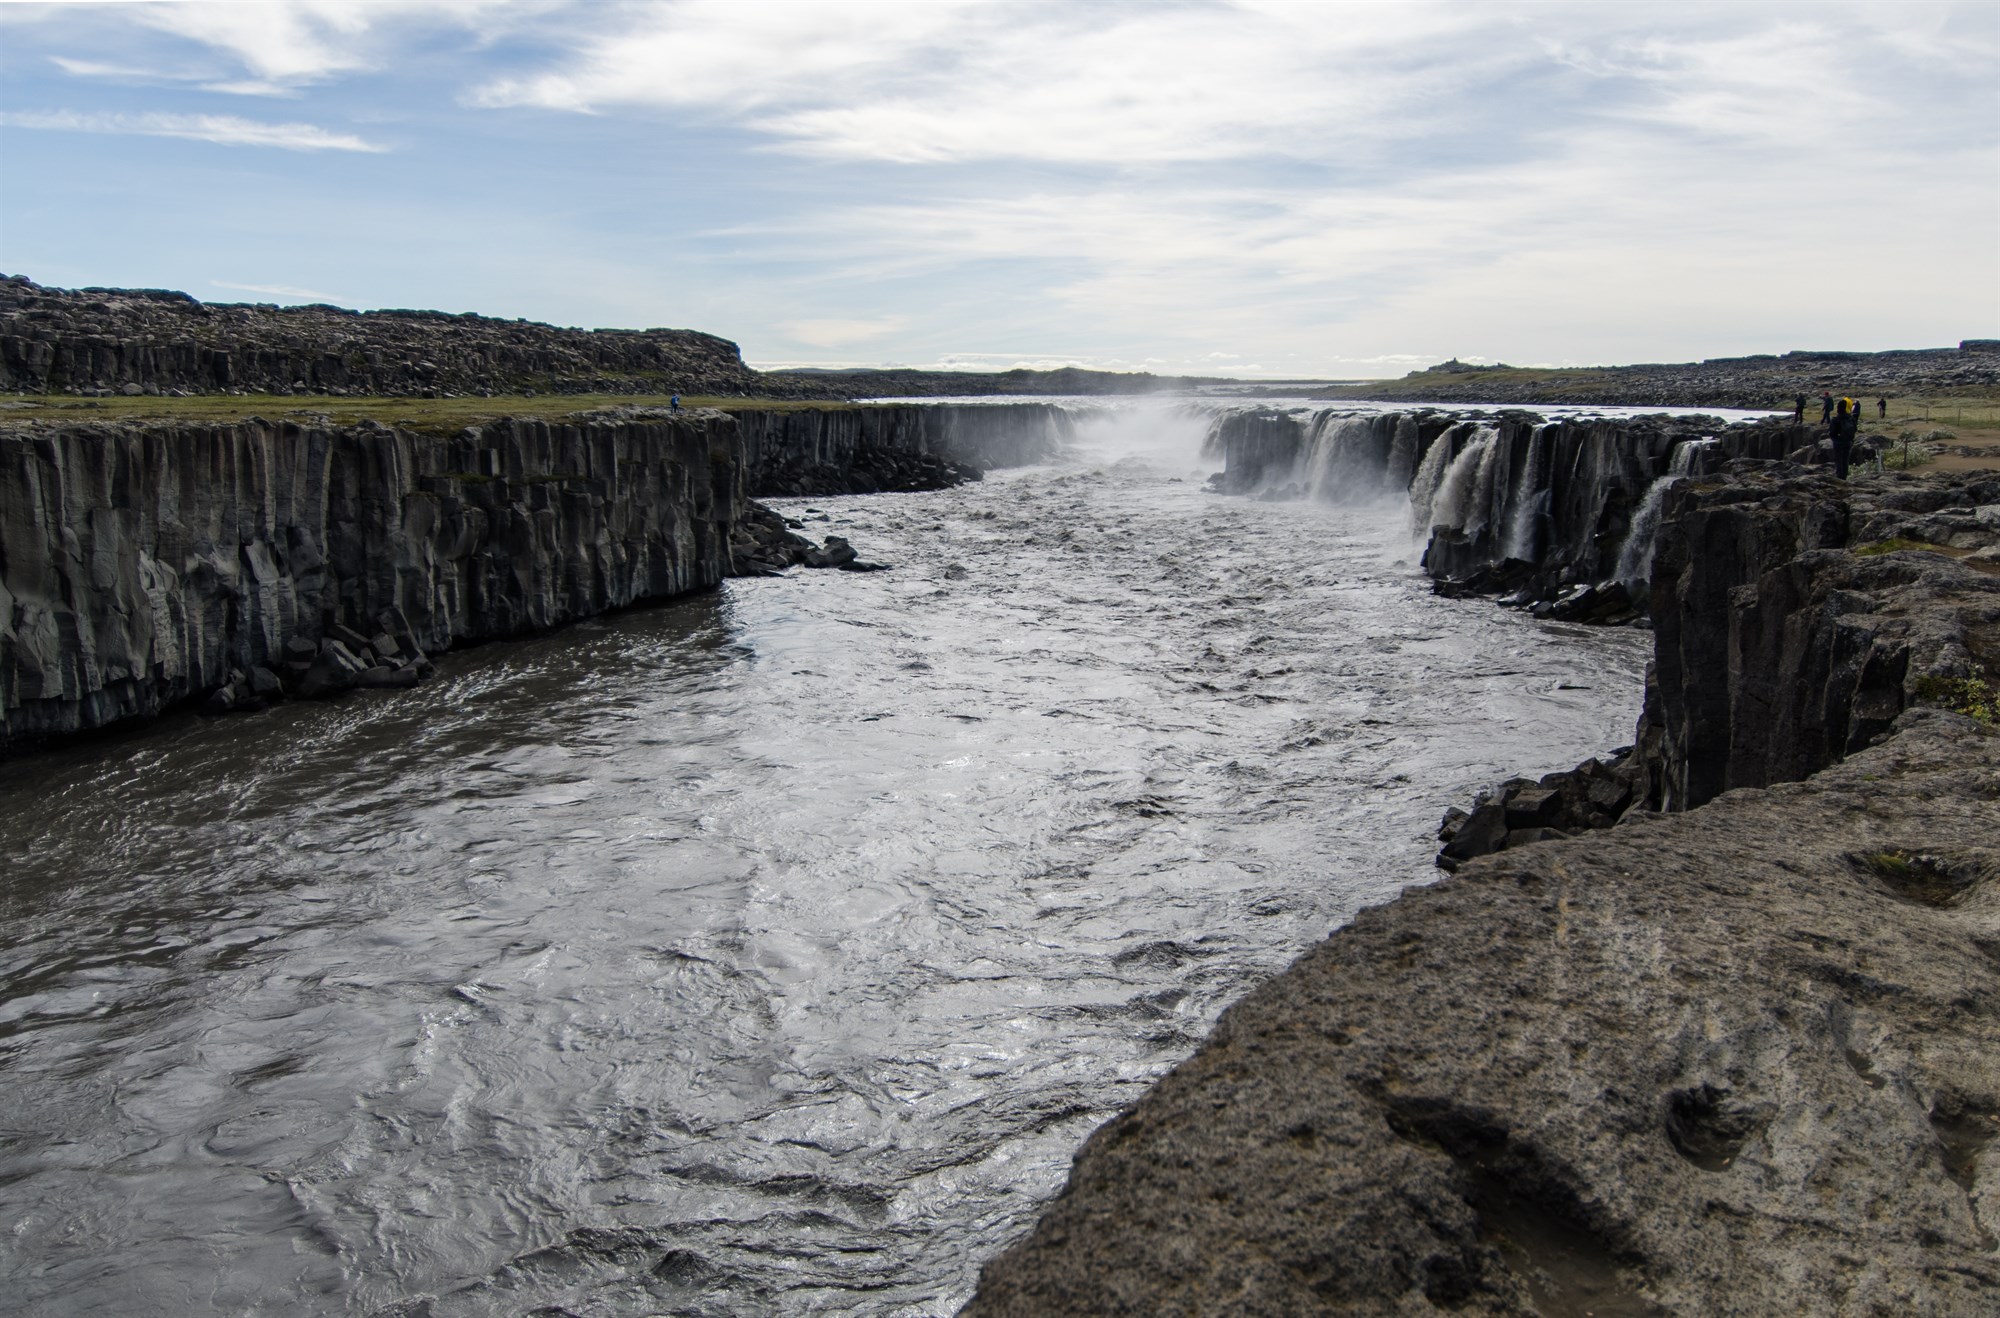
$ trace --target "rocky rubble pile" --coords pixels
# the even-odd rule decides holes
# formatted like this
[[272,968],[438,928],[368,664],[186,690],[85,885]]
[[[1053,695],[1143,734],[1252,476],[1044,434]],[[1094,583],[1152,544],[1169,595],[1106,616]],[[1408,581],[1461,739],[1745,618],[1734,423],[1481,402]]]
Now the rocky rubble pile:
[[324,622],[319,640],[297,634],[286,641],[277,669],[255,664],[246,672],[231,668],[226,682],[209,694],[200,706],[201,712],[213,715],[258,710],[287,697],[314,699],[330,697],[354,689],[400,689],[414,686],[433,671],[433,665],[415,641],[413,628],[398,609],[384,611],[376,622],[380,629],[370,638],[335,621]]
[[1539,779],[1513,778],[1477,798],[1471,811],[1452,807],[1444,817],[1437,836],[1444,845],[1437,858],[1438,866],[1450,873],[1469,859],[1514,847],[1572,836],[1587,830],[1610,827],[1622,817],[1639,792],[1644,767],[1630,746],[1614,751],[1609,762],[1592,757],[1573,770],[1553,772]]
[[785,517],[762,504],[751,502],[731,533],[732,577],[775,576],[794,566],[864,572],[884,570],[887,565],[864,561],[844,537],[829,534],[820,546],[798,532],[805,524]]

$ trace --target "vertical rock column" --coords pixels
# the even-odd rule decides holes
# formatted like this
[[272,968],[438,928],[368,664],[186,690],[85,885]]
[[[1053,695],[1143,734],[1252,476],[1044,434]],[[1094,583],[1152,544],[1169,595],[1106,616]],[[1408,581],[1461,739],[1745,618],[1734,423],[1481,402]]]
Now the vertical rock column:
[[369,424],[341,428],[252,421],[220,426],[0,428],[0,754],[40,738],[156,713],[262,667],[274,672],[337,627],[368,637],[388,630],[425,651],[553,627],[612,608],[716,585],[728,572],[730,534],[744,509],[743,465],[730,418],[706,417],[566,421],[509,420],[444,438]]

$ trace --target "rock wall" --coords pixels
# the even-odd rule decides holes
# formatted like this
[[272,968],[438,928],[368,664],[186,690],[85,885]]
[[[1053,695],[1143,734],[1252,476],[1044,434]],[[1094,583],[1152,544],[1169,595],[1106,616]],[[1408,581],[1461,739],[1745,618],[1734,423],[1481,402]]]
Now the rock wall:
[[716,585],[728,571],[731,533],[745,506],[741,455],[728,417],[503,422],[447,438],[376,426],[316,427],[258,421],[216,426],[0,427],[0,754],[41,738],[153,714],[259,669],[282,674],[338,628],[369,638],[385,630],[421,651],[553,627],[612,608]]
[[1665,496],[1651,580],[1655,656],[1637,742],[1648,771],[1642,800],[1653,809],[1691,809],[1726,791],[1801,779],[1864,747],[1936,684],[2000,673],[2000,477],[1957,476],[1844,482],[1786,467],[1760,471],[1745,466],[1720,479],[1679,482]]
[[995,468],[1022,465],[1052,458],[1074,436],[1070,413],[1053,404],[863,405],[847,408],[730,409],[738,422],[750,491],[757,496],[816,495],[938,488]]

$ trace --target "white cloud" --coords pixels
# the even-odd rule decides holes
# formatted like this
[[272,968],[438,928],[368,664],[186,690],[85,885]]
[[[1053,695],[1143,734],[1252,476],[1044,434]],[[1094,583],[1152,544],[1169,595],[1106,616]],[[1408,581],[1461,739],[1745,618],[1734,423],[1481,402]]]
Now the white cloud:
[[905,318],[898,316],[873,319],[838,318],[785,321],[781,327],[797,341],[817,347],[836,348],[882,338],[902,327],[906,322]]
[[178,138],[235,146],[257,146],[299,151],[383,152],[389,149],[351,134],[335,132],[305,123],[269,123],[224,115],[153,113],[82,113],[66,111],[0,112],[0,125],[22,128]]
[[1497,21],[1485,12],[1427,5],[1316,7],[1184,6],[689,4],[617,11],[549,70],[491,80],[468,96],[474,105],[602,112],[626,107],[699,108],[742,120],[789,150],[832,159],[920,162],[1014,159],[1130,163],[1225,159],[1247,151],[1319,157],[1343,143],[1407,136],[1428,122],[1434,99],[1423,71],[1439,53],[1463,67],[1485,67],[1478,38]]
[[291,301],[337,304],[345,301],[332,295],[313,290],[283,285],[250,284],[211,280],[211,286],[229,290],[258,293]]
[[8,21],[60,27],[95,45],[129,44],[134,29],[158,32],[200,48],[191,67],[186,46],[174,47],[159,62],[138,65],[64,55],[51,56],[52,62],[74,76],[130,82],[198,83],[204,90],[233,95],[297,95],[302,89],[344,76],[391,67],[409,50],[408,37],[426,29],[444,28],[464,33],[473,47],[489,42],[561,6],[558,0],[153,0],[149,3],[0,5],[0,15]]

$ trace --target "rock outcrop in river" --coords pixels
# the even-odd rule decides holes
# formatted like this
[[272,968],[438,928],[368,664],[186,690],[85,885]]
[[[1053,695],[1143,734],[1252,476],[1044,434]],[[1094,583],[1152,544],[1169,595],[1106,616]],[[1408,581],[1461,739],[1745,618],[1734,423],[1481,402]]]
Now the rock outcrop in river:
[[1902,480],[1851,498],[1826,479],[1739,474],[1690,484],[1666,503],[1654,583],[1658,666],[1641,732],[1659,794],[1688,813],[1629,812],[1617,827],[1469,861],[1449,880],[1364,913],[1228,1013],[1199,1053],[1085,1145],[1066,1190],[1027,1240],[989,1266],[968,1315],[1214,1313],[1987,1314],[2000,1283],[2000,733],[1994,726],[2000,635],[1994,488]]

